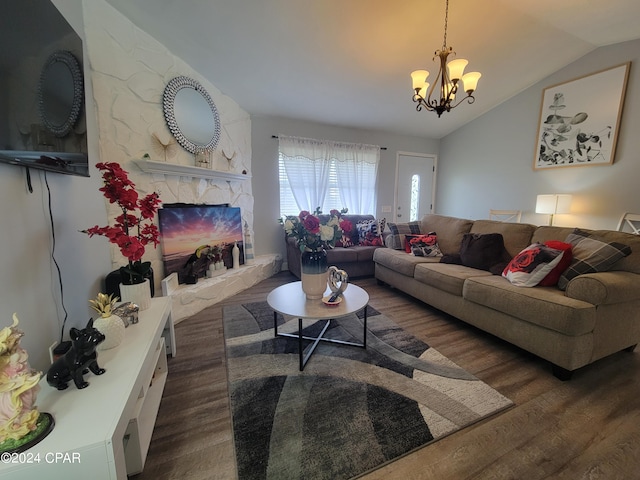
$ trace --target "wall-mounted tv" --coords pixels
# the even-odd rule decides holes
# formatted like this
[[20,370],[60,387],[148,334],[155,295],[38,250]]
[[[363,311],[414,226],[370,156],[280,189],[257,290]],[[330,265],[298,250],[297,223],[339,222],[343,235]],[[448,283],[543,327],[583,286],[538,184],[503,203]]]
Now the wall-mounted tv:
[[83,50],[82,40],[50,0],[3,0],[0,18],[0,121],[0,162],[72,175],[89,176],[87,148],[87,133],[84,103]]

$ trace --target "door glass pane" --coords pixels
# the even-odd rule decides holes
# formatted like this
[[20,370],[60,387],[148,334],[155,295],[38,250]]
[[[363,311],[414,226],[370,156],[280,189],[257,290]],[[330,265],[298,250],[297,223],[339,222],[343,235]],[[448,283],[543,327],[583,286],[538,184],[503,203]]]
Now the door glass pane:
[[414,221],[418,220],[418,206],[420,195],[420,175],[414,174],[411,180],[411,187],[410,210],[410,221]]

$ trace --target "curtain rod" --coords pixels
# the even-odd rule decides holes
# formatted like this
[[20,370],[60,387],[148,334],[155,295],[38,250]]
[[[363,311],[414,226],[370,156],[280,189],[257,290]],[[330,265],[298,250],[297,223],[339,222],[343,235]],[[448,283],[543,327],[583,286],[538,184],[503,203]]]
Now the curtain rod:
[[[280,138],[276,135],[272,135],[271,138],[276,139]],[[387,150],[387,147],[380,147],[380,150]]]

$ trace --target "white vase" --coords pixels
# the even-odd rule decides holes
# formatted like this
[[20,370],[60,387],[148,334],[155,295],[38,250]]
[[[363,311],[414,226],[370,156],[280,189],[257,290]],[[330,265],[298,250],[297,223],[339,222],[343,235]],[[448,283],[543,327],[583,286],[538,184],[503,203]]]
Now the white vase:
[[112,315],[108,317],[100,317],[93,322],[93,326],[105,336],[105,340],[98,345],[97,350],[107,350],[118,346],[123,340],[125,333],[125,325],[121,318],[115,315]]
[[235,269],[239,268],[240,264],[239,259],[239,249],[237,245],[237,242],[234,242],[234,247],[233,245],[232,252],[233,268]]
[[321,299],[327,287],[328,272],[327,259],[325,250],[321,249],[319,250],[302,252],[301,257],[301,275],[302,289],[305,294],[307,299],[314,300]]
[[149,279],[145,279],[143,283],[131,285],[120,284],[120,299],[124,302],[131,302],[138,305],[140,311],[149,308],[151,301],[151,297]]

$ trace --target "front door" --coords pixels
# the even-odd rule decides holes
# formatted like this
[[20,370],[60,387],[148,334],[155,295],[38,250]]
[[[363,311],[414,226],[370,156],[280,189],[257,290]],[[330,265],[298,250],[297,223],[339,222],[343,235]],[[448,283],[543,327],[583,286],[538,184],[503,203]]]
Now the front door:
[[429,154],[398,152],[397,156],[396,175],[395,208],[394,215],[396,223],[403,223],[418,220],[428,213],[433,213],[435,205],[436,156]]

